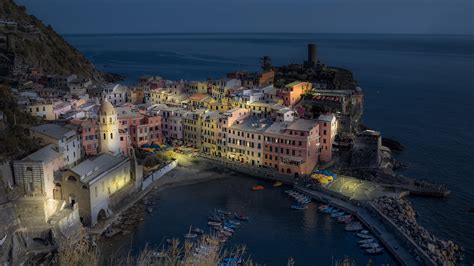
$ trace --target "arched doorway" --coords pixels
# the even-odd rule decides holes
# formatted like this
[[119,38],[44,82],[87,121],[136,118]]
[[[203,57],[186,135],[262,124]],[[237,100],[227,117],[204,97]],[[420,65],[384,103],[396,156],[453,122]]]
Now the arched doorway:
[[97,222],[99,223],[105,220],[107,217],[106,213],[104,209],[101,209],[98,214],[97,217]]

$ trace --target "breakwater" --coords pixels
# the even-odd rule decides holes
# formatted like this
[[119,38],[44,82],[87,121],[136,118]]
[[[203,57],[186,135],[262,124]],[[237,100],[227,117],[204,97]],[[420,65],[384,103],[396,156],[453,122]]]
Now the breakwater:
[[[409,249],[405,247],[389,229],[385,227],[385,225],[373,216],[367,210],[362,207],[354,205],[338,197],[333,196],[328,193],[312,190],[297,186],[294,189],[307,195],[318,201],[330,204],[336,207],[354,215],[375,235],[391,254],[392,254],[399,264],[406,265],[417,265],[421,263],[415,259],[415,257],[410,254]],[[426,265],[437,265],[435,264],[427,263]]]

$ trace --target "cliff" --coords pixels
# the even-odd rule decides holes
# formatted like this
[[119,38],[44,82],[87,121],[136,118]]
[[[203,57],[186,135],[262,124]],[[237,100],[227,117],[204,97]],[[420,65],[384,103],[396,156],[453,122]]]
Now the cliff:
[[28,15],[25,7],[17,5],[13,0],[0,0],[0,60],[5,64],[10,63],[9,69],[19,68],[41,67],[44,73],[64,75],[75,74],[98,81],[109,79],[112,75],[102,73],[95,68],[93,64],[86,59],[79,51],[69,44],[49,26],[44,25],[42,21],[32,15]]

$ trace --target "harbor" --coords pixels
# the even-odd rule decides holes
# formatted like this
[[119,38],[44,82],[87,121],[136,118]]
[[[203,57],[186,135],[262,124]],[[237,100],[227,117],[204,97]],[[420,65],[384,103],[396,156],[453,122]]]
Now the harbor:
[[[209,213],[219,209],[230,213],[241,212],[248,216],[248,222],[242,222],[240,227],[225,245],[226,249],[242,245],[246,247],[247,255],[251,256],[255,263],[271,265],[285,265],[291,256],[297,264],[306,261],[317,261],[324,264],[330,264],[336,261],[342,261],[346,256],[360,265],[366,265],[370,258],[375,265],[387,264],[394,265],[396,260],[387,252],[374,256],[367,256],[358,244],[359,239],[354,235],[345,231],[345,225],[339,223],[334,219],[318,210],[318,204],[313,201],[307,204],[307,208],[303,210],[295,210],[290,207],[295,203],[284,192],[289,186],[274,186],[275,182],[254,179],[239,173],[223,173],[224,169],[213,172],[215,179],[204,183],[182,186],[170,187],[163,190],[154,190],[145,198],[155,202],[152,213],[144,212],[144,221],[138,223],[135,231],[127,235],[118,235],[110,240],[106,239],[99,242],[103,248],[104,254],[121,254],[131,249],[133,255],[147,245],[154,247],[159,247],[166,244],[166,239],[178,238],[184,241],[184,237],[189,231],[189,227],[202,229],[208,232]],[[257,185],[263,186],[264,190],[252,190]],[[268,241],[268,239],[277,239],[277,241]]]

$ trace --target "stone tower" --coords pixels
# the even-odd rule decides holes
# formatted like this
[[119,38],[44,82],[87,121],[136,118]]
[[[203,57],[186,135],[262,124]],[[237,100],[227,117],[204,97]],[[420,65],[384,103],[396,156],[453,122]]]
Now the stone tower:
[[118,127],[118,122],[117,113],[115,109],[111,103],[105,98],[102,102],[99,113],[99,138],[100,148],[99,153],[110,153],[115,155],[120,152],[120,145]]

